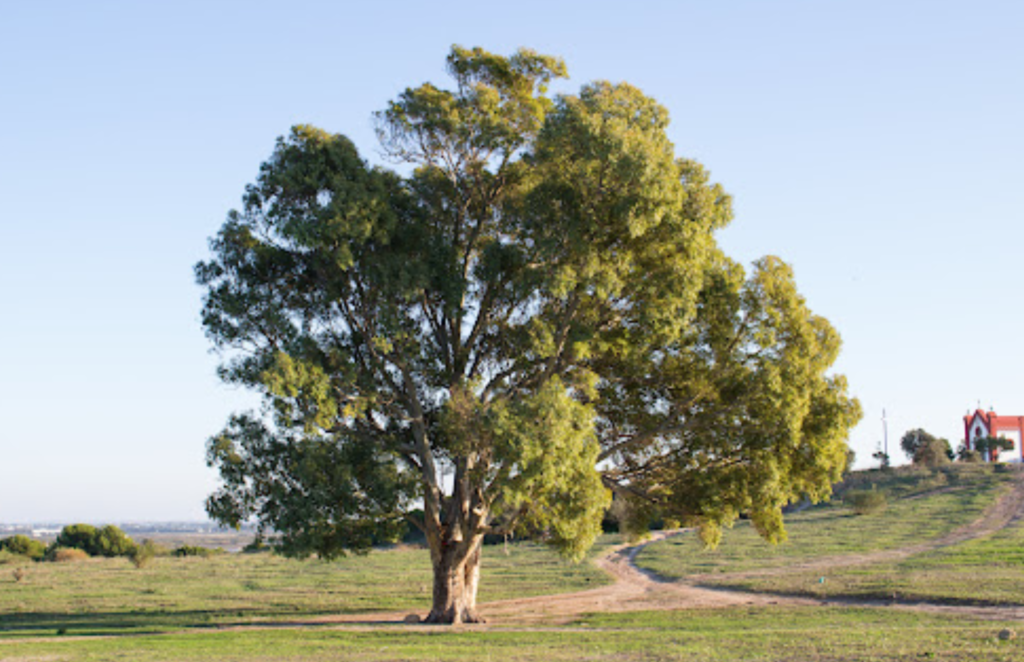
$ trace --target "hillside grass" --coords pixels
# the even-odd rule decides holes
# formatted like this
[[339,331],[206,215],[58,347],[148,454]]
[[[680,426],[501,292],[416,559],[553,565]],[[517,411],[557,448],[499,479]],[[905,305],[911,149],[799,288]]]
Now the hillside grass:
[[1019,521],[1008,527],[990,535],[915,555],[899,561],[832,568],[823,575],[822,571],[796,571],[774,576],[749,578],[717,583],[744,590],[825,597],[838,597],[972,605],[1024,605],[1024,522]]
[[[639,565],[674,580],[685,577],[700,584],[747,591],[827,598],[921,602],[960,605],[1024,605],[1024,522],[1018,521],[988,536],[920,552],[901,559],[847,564],[844,557],[929,543],[972,521],[1006,491],[1019,469],[968,464],[931,471],[908,468],[891,472],[862,472],[841,486],[836,499],[788,518],[789,541],[775,548],[763,542],[749,526],[740,524],[716,551],[702,550],[694,535],[684,535],[648,546],[638,557]],[[857,516],[842,503],[842,491],[867,488],[885,492],[889,505],[883,512]],[[788,567],[798,562],[824,558],[837,561],[835,565],[821,564],[814,568]]]
[[[187,627],[293,621],[331,614],[353,614],[386,611],[405,611],[425,614],[430,608],[432,580],[428,551],[421,548],[396,548],[330,562],[288,559],[271,554],[227,554],[204,558],[159,557],[137,570],[127,559],[92,559],[72,564],[44,563],[19,564],[25,573],[17,582],[8,564],[0,575],[0,629],[3,636],[61,629],[84,634],[105,634],[130,631],[149,632]],[[590,563],[570,564],[542,545],[524,542],[505,545],[486,546],[484,550],[479,600],[484,601],[581,590],[610,582],[608,576]],[[617,539],[605,536],[590,554],[599,554]]]
[[[832,501],[786,516],[787,541],[774,546],[763,540],[748,522],[742,520],[733,529],[725,531],[721,545],[713,550],[704,550],[698,537],[689,532],[649,545],[635,559],[639,566],[666,578],[677,579],[699,575],[702,582],[714,582],[714,574],[785,568],[792,563],[822,557],[835,557],[901,548],[936,539],[978,518],[993,501],[1009,489],[1013,474],[994,471],[991,465],[962,465],[935,471],[903,468],[887,472],[873,471],[854,474],[838,488]],[[858,516],[842,499],[844,491],[874,489],[886,494],[888,505],[882,512]]]
[[357,662],[441,660],[483,662],[566,662],[570,660],[644,662],[686,660],[690,662],[737,662],[741,660],[778,660],[812,662],[851,662],[855,660],[921,660],[1009,662],[1024,658],[1024,639],[999,641],[998,631],[1013,624],[948,619],[926,614],[873,609],[819,608],[736,608],[719,610],[641,612],[591,615],[566,628],[435,627],[332,627],[181,631],[151,636],[75,637],[46,636],[23,641],[0,639],[0,660],[60,660],[68,662],[120,659],[147,662],[160,660],[234,662],[294,662],[337,660]]

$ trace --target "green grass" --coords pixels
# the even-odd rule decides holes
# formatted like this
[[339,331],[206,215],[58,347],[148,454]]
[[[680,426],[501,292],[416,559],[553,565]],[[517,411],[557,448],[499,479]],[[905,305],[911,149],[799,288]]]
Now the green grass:
[[796,561],[900,548],[936,539],[977,518],[1008,485],[1011,474],[993,472],[990,466],[950,467],[936,472],[907,469],[888,472],[865,472],[858,474],[840,489],[876,489],[886,491],[889,505],[884,511],[868,515],[857,515],[841,501],[842,492],[832,501],[786,517],[788,540],[776,546],[766,543],[746,521],[725,532],[722,543],[716,550],[704,550],[697,536],[689,533],[652,544],[638,555],[637,564],[667,578],[677,579],[693,575],[709,575],[784,567]]
[[878,610],[828,608],[764,609],[741,608],[709,611],[649,612],[592,615],[569,628],[500,629],[458,628],[416,629],[396,627],[283,629],[179,632],[152,636],[128,636],[67,640],[56,636],[30,641],[0,641],[0,659],[81,661],[122,659],[142,662],[171,659],[181,661],[279,661],[346,660],[356,662],[394,660],[428,660],[525,662],[530,661],[560,662],[569,660],[647,662],[675,660],[721,662],[768,660],[830,662],[920,660],[1007,662],[1024,658],[1024,640],[999,641],[995,635],[1007,624],[972,621],[956,621],[924,614]]
[[[568,661],[767,660],[830,662],[917,660],[1024,660],[1024,638],[1003,642],[995,637],[1002,628],[1024,626],[884,608],[818,607],[750,607],[708,610],[592,614],[567,627],[416,628],[397,626],[302,626],[321,615],[389,611],[425,613],[430,601],[430,567],[425,549],[397,549],[328,563],[290,560],[270,555],[224,555],[211,558],[159,558],[140,570],[124,559],[97,559],[75,564],[15,562],[0,566],[0,660],[181,660],[185,661],[434,660]],[[718,552],[702,552],[692,535],[653,544],[639,556],[640,563],[670,577],[702,573],[703,584],[726,572],[774,568],[772,575],[726,580],[750,589],[833,597],[891,597],[959,603],[1017,604],[1024,595],[1024,522],[986,537],[926,552],[900,561],[834,568],[822,578],[822,571],[786,571],[793,561],[903,547],[935,539],[976,518],[1006,487],[1011,474],[994,472],[990,467],[963,467],[935,473],[907,471],[859,473],[842,489],[881,489],[888,494],[886,511],[857,517],[838,500],[789,517],[790,541],[776,548],[764,544],[744,523],[729,532]],[[581,590],[608,580],[591,564],[570,565],[537,544],[486,547],[480,601]],[[601,554],[618,539],[605,536],[591,555]],[[18,566],[29,572],[19,583],[11,573]],[[225,626],[256,624],[259,628],[229,629]]]
[[[125,559],[92,559],[79,563],[28,563],[26,576],[18,583],[7,569],[0,577],[0,631],[25,633],[63,628],[76,633],[100,633],[134,631],[158,631],[184,627],[295,620],[329,614],[347,614],[397,610],[424,613],[429,610],[432,580],[428,553],[422,548],[404,548],[348,557],[331,563],[287,559],[269,554],[154,559],[149,565],[137,570]],[[508,555],[502,545],[485,547],[479,600],[484,601],[581,590],[609,582],[608,577],[590,563],[570,564],[543,546],[527,543],[508,545]],[[607,537],[591,553],[598,553],[614,541]]]
[[728,582],[732,587],[755,591],[810,595],[819,597],[838,596],[861,598],[896,598],[903,601],[924,601],[948,604],[989,605],[1024,605],[1024,521],[991,535],[912,556],[897,562],[878,563],[830,569],[823,584],[820,572],[793,572],[771,577],[757,577]]

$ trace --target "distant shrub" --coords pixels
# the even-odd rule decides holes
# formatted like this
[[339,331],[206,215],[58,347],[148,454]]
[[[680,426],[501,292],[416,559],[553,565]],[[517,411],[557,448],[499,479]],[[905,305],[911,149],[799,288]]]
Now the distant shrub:
[[933,438],[919,444],[912,458],[915,465],[931,467],[938,467],[949,463],[953,457],[953,453],[947,440],[939,438]]
[[887,498],[885,492],[874,490],[850,490],[844,495],[843,499],[854,511],[857,515],[864,515],[876,513],[884,511],[887,506]]
[[273,547],[262,538],[257,536],[249,543],[244,546],[241,551],[246,554],[267,553],[274,551]]
[[136,568],[141,568],[148,564],[151,560],[159,554],[161,550],[151,539],[145,539],[141,543],[136,545],[132,551],[128,556]]
[[46,550],[46,546],[40,541],[36,540],[24,535],[19,534],[0,540],[0,550],[4,550],[11,553],[28,557],[37,560],[42,559]]
[[106,525],[100,529],[88,524],[72,524],[64,527],[55,541],[54,546],[59,547],[80,549],[91,556],[115,557],[120,556],[130,556],[137,545],[119,527],[112,525]]
[[3,565],[17,563],[23,563],[28,560],[26,556],[12,553],[6,550],[0,549],[0,565]]
[[51,561],[60,563],[71,562],[77,562],[86,560],[90,558],[89,554],[83,550],[77,548],[59,547],[51,547],[47,553],[47,559]]
[[174,550],[172,554],[177,557],[199,557],[204,558],[225,553],[222,548],[209,548],[200,546],[188,545],[182,545]]
[[91,554],[98,531],[94,526],[87,524],[73,524],[64,527],[58,535],[53,544],[53,548],[72,548],[81,550]]
[[118,527],[113,525],[107,525],[98,531],[94,543],[94,550],[89,552],[93,555],[109,557],[125,556],[129,556],[136,550],[136,543]]
[[965,463],[976,464],[982,462],[982,455],[976,450],[968,449],[962,445],[957,451],[958,461]]
[[1005,437],[987,437],[975,439],[973,446],[975,450],[979,452],[983,458],[988,458],[993,461],[997,461],[999,453],[1003,451],[1010,451],[1014,450],[1014,441]]

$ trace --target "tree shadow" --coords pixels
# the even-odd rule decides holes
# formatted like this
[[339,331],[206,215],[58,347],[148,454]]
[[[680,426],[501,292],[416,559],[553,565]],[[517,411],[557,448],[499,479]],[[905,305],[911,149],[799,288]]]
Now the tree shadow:
[[[321,617],[337,614],[331,611],[302,613],[290,612],[269,612],[264,609],[250,608],[204,609],[173,611],[157,611],[151,610],[68,613],[64,612],[24,612],[0,614],[0,638],[22,635],[38,636],[49,631],[58,635],[93,636],[107,636],[157,634],[176,630],[209,628],[214,629],[248,626],[271,627],[304,626],[325,626],[333,624]],[[365,623],[380,623],[367,614]]]

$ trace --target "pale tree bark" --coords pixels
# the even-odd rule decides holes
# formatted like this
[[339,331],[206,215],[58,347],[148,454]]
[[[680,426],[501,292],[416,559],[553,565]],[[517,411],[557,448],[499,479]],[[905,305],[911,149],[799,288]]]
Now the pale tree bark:
[[481,553],[482,535],[477,535],[468,541],[446,541],[437,549],[431,546],[431,557],[433,568],[433,607],[424,622],[444,624],[477,623],[485,622],[476,609],[476,600],[479,581],[479,568]]

